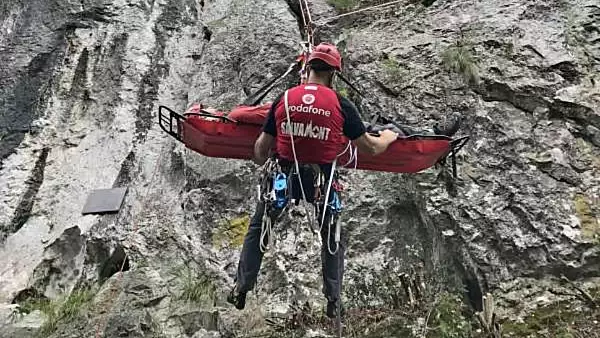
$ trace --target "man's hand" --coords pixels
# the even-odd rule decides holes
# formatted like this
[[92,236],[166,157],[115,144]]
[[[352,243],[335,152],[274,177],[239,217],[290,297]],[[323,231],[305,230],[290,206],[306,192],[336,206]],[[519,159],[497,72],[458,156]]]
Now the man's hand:
[[398,137],[398,133],[393,132],[392,130],[387,129],[379,132],[379,136],[384,142],[389,144],[390,143],[394,142],[397,138]]
[[261,165],[265,163],[268,158],[269,153],[275,142],[275,138],[271,135],[262,132],[259,136],[255,143],[254,148],[254,155],[253,160],[255,164]]
[[368,133],[365,133],[354,141],[358,147],[360,151],[365,152],[372,155],[377,155],[384,152],[390,144],[396,140],[398,136],[398,134],[390,130],[384,130],[379,132],[379,136],[374,136]]

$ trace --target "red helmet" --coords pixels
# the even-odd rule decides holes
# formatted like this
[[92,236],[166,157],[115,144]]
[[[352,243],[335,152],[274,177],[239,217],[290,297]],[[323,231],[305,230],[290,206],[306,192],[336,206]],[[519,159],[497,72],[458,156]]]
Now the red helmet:
[[321,60],[332,67],[341,72],[342,62],[341,55],[335,46],[331,44],[327,43],[322,43],[314,48],[307,61],[309,63],[313,60],[317,59]]

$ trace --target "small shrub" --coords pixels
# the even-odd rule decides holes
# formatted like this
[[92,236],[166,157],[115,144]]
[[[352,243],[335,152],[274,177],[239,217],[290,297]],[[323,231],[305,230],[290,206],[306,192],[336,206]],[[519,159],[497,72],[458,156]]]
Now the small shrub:
[[385,264],[382,270],[378,272],[367,266],[357,265],[346,272],[346,282],[345,291],[347,299],[347,305],[351,307],[365,309],[378,309],[382,308],[397,309],[406,301],[405,297],[405,292],[402,285],[400,268],[396,262],[392,261]]
[[348,89],[344,87],[345,88],[339,88],[337,91],[340,95],[346,98],[349,98],[349,94]]
[[572,333],[584,333],[586,326],[594,326],[593,322],[588,319],[595,318],[600,314],[592,312],[581,312],[572,308],[572,303],[565,301],[546,305],[538,308],[534,311],[526,316],[520,321],[507,320],[502,323],[502,330],[505,337],[524,337],[537,336],[540,331],[545,331],[549,333],[549,337],[564,338],[572,338],[576,336]]
[[446,69],[450,70],[462,75],[465,80],[469,83],[477,83],[479,80],[477,61],[471,52],[470,47],[466,43],[459,41],[454,45],[450,46],[443,52],[442,57],[443,62]]
[[576,15],[572,11],[568,11],[566,16],[566,20],[564,34],[564,41],[565,47],[570,48],[568,47],[575,48],[582,46],[585,42],[585,38],[582,35],[578,24]]
[[462,312],[463,308],[463,304],[459,297],[451,293],[444,292],[441,295],[432,312],[432,328],[427,337],[446,338],[468,338],[472,336],[472,328],[470,320],[463,316]]
[[334,77],[333,86],[338,94],[352,101],[353,101],[356,94],[349,86],[338,77],[336,77],[338,76]]
[[592,240],[600,243],[600,223],[596,217],[594,212],[592,209],[588,199],[585,195],[581,194],[577,194],[574,199],[574,203],[575,213],[581,224],[581,230],[582,236],[586,239]]
[[386,75],[390,81],[395,82],[399,82],[406,78],[406,71],[395,58],[387,58],[382,61],[382,67],[384,70]]
[[68,297],[62,297],[56,300],[44,298],[30,298],[19,304],[18,314],[28,314],[34,311],[39,310],[45,317],[44,321],[38,333],[40,336],[45,337],[54,332],[61,321],[66,322],[74,320],[87,306],[93,298],[93,294],[91,290],[87,289],[73,291]]
[[177,300],[181,300],[186,302],[195,303],[200,305],[213,304],[216,296],[216,288],[208,275],[199,273],[186,266],[183,266],[175,270],[175,274],[181,287],[181,292],[176,297]]
[[90,290],[84,289],[86,290],[78,290],[71,293],[67,299],[61,304],[59,312],[61,319],[70,320],[74,319],[80,312],[83,307],[87,304],[93,299],[93,295]]

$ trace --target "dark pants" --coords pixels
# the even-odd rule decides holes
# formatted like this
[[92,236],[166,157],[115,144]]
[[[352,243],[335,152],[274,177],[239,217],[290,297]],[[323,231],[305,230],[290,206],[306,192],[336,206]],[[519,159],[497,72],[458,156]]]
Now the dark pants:
[[[249,228],[244,241],[237,272],[236,280],[239,292],[246,292],[250,290],[254,287],[261,264],[263,255],[259,247],[262,218],[264,211],[264,206],[262,202],[258,202],[255,213],[250,223]],[[321,245],[321,253],[323,284],[323,292],[326,298],[330,300],[338,299],[341,289],[344,264],[344,257],[345,247],[343,242],[344,234],[343,230],[339,247],[335,255],[331,255],[328,250],[327,240],[328,236],[328,222],[331,215],[328,208],[326,215],[325,221],[321,231],[322,242]],[[336,248],[335,239],[335,224],[331,224],[330,243],[331,251],[334,252]],[[303,179],[306,194],[308,201],[313,200],[307,196],[312,193],[311,181]],[[322,213],[316,220],[318,225],[321,220]],[[268,238],[265,237],[263,245],[267,244]]]

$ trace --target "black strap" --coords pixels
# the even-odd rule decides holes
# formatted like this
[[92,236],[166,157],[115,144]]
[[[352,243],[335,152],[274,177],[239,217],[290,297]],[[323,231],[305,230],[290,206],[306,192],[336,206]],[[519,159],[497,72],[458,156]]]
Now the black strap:
[[288,68],[285,72],[280,75],[275,77],[262,87],[248,97],[246,99],[243,103],[245,105],[254,106],[259,105],[266,95],[274,88],[276,84],[288,75],[293,71],[299,69],[299,63],[294,61]]
[[[413,133],[413,129],[409,126],[403,125],[395,121],[382,116],[380,112],[376,112],[373,116],[369,126],[373,127],[379,120],[384,124],[391,124],[395,126],[405,134],[409,135]],[[352,89],[356,92],[369,103],[373,105],[382,112],[383,109],[378,103],[371,100],[366,96],[359,90],[347,79],[340,73],[338,72],[338,76]]]
[[[384,110],[378,103],[371,100],[358,89],[346,78],[339,72],[337,74],[342,81],[346,84],[360,96],[368,102],[373,105],[380,110]],[[402,130],[404,129],[396,122],[392,120],[386,118],[382,116],[380,112],[376,112],[373,117],[371,121],[370,125],[373,126],[378,122],[376,121],[381,121],[385,124],[391,123],[393,124]]]

